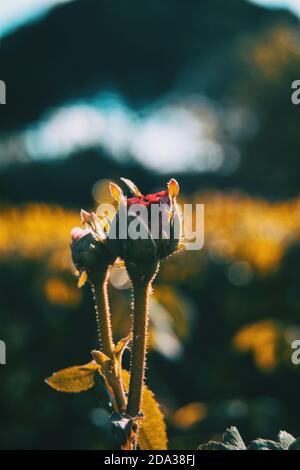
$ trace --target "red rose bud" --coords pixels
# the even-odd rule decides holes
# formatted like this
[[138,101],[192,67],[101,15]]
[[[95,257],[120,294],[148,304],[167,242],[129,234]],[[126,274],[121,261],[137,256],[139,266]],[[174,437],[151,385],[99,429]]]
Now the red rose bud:
[[179,185],[173,178],[168,184],[168,188],[157,193],[149,194],[144,196],[136,186],[131,181],[121,178],[132,192],[134,197],[126,199],[121,189],[116,184],[111,183],[110,187],[113,198],[118,202],[119,206],[118,212],[113,221],[109,235],[109,241],[108,246],[116,255],[124,259],[127,266],[130,262],[136,265],[156,264],[162,259],[175,252],[178,248],[181,237],[181,229],[180,218],[176,198],[179,192]]
[[101,272],[114,262],[115,256],[106,248],[106,235],[101,226],[100,220],[95,214],[91,214],[85,211],[81,211],[81,216],[84,228],[76,227],[71,230],[71,252],[73,261],[75,266],[80,273],[79,286],[83,285],[89,274],[95,272],[99,271]]

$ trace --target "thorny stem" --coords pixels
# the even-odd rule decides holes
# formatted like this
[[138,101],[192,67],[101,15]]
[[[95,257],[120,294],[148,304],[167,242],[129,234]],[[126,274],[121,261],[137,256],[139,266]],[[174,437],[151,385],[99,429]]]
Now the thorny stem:
[[[110,272],[110,268],[109,266],[105,272],[94,274],[90,276],[91,280],[93,296],[94,296],[98,334],[100,345],[102,352],[112,360],[112,364],[114,364],[114,354],[115,346],[113,342],[110,309],[108,295],[108,281]],[[112,366],[108,377],[109,385],[113,392],[118,410],[116,411],[124,412],[126,408],[126,398],[122,380],[121,371],[116,372],[115,368]]]
[[142,390],[144,382],[146,360],[148,327],[148,320],[149,300],[152,281],[147,281],[133,281],[134,314],[133,319],[133,339],[131,359],[131,372],[127,410],[127,414],[132,417],[136,417],[140,412],[142,396]]

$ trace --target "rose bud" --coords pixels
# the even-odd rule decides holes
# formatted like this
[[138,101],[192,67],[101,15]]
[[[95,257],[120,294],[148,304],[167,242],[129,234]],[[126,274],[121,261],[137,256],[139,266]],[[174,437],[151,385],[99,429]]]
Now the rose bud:
[[107,248],[106,244],[107,234],[101,225],[100,220],[96,214],[87,212],[83,210],[81,212],[81,217],[84,228],[76,227],[71,230],[71,253],[74,264],[79,274],[79,279],[78,286],[81,287],[85,282],[90,274],[98,271],[101,272],[105,270],[108,266],[114,262],[115,257]]
[[112,223],[109,235],[109,247],[115,254],[123,259],[129,272],[131,264],[138,272],[146,274],[148,266],[151,273],[153,266],[157,266],[160,260],[170,255],[178,250],[181,238],[181,226],[179,213],[176,198],[179,192],[179,186],[175,179],[171,179],[166,190],[144,196],[136,186],[129,180],[122,178],[122,180],[130,189],[134,197],[126,199],[120,187],[113,183],[109,184],[112,196],[119,204],[118,211]]

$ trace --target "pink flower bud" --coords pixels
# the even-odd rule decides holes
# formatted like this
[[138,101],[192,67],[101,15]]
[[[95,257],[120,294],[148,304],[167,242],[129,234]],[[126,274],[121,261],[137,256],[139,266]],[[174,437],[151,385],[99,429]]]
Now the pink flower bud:
[[[85,271],[87,274],[98,271],[102,271],[108,267],[108,265],[113,263],[116,257],[106,248],[106,241],[101,239],[98,232],[94,231],[91,226],[85,226],[85,228],[75,227],[72,229],[70,234],[71,238],[71,252],[73,261],[75,266],[79,272]],[[87,217],[87,215],[91,217],[91,224],[95,229],[96,217],[94,214],[90,214],[84,211],[84,216]]]

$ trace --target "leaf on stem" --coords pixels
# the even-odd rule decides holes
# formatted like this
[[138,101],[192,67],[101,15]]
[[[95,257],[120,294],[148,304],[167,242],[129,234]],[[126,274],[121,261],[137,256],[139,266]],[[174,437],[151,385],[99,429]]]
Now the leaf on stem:
[[[144,384],[143,390],[142,407],[142,411],[144,415],[139,432],[138,441],[139,447],[143,450],[167,450],[167,438],[166,427],[162,413],[158,404],[152,392]],[[130,377],[129,371],[123,370],[123,382],[125,391],[128,392]]]
[[78,393],[79,392],[85,391],[93,387],[95,383],[95,374],[98,369],[98,365],[93,361],[87,364],[79,366],[75,366],[64,369],[54,373],[52,376],[46,379],[46,383],[51,387],[56,390],[62,392]]
[[117,360],[118,360],[120,368],[121,370],[122,364],[122,357],[124,352],[132,338],[132,333],[130,332],[127,336],[121,339],[117,344],[114,351]]

